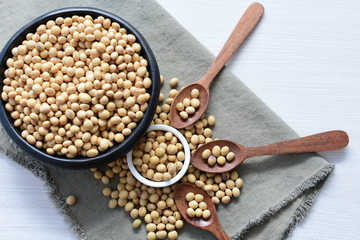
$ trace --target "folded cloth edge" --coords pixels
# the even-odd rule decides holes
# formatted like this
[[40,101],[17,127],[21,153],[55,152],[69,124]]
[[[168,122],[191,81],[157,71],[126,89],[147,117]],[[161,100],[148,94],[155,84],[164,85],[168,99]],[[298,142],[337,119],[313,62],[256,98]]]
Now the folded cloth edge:
[[[297,224],[302,221],[312,206],[323,184],[327,178],[334,169],[336,165],[330,164],[320,170],[310,178],[305,181],[288,196],[260,216],[254,220],[248,223],[244,228],[240,229],[238,233],[231,237],[235,239],[244,239],[251,228],[255,226],[263,224],[273,216],[275,215],[285,207],[293,202],[299,197],[305,194],[306,195],[294,212],[291,217],[288,228],[285,231],[281,239],[286,239],[294,229]],[[311,190],[308,194],[305,192]]]
[[[58,190],[58,188],[55,182],[52,178],[46,166],[42,163],[38,161],[33,159],[20,149],[15,144],[8,135],[2,139],[0,139],[0,143],[5,139],[4,143],[5,141],[15,146],[10,149],[17,149],[20,151],[13,152],[9,149],[3,148],[1,143],[0,146],[0,152],[17,163],[18,164],[32,172],[35,176],[39,178],[45,183],[45,187],[48,192],[47,193],[51,200],[64,216],[66,221],[69,223],[69,227],[76,233],[78,239],[85,240],[90,239],[85,232],[79,221],[71,212],[70,208],[66,203],[66,199]],[[4,129],[0,123],[0,131],[6,134]]]

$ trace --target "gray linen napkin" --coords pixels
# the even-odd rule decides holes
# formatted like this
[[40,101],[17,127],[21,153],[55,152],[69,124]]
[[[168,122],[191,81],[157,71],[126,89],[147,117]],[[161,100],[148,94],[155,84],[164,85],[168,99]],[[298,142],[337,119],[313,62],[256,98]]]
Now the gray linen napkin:
[[[247,161],[237,169],[244,182],[240,198],[234,200],[228,205],[219,205],[218,210],[221,223],[227,233],[237,239],[241,237],[248,239],[281,239],[286,238],[298,221],[303,218],[312,204],[323,182],[334,167],[316,154],[291,155],[259,157]],[[74,6],[85,6],[96,7],[117,14],[131,23],[146,37],[157,58],[161,72],[166,78],[178,77],[184,85],[200,78],[208,68],[215,57],[153,0],[112,1],[96,0],[79,1],[67,0],[43,1],[39,0],[27,1],[0,1],[0,14],[3,20],[0,30],[0,48],[21,27],[38,16],[53,9]],[[110,210],[107,206],[108,199],[102,195],[103,184],[93,178],[90,170],[76,171],[66,170],[44,165],[32,159],[14,145],[0,125],[0,150],[44,180],[49,188],[51,197],[67,218],[72,227],[79,235],[79,239],[144,239],[146,235],[144,227],[139,230],[132,230],[131,219],[123,209]],[[207,113],[216,116],[217,121],[213,137],[233,140],[249,146],[256,146],[299,137],[296,133],[289,127],[260,100],[237,78],[226,67],[213,84],[211,91],[212,97]],[[180,239],[214,239],[209,233],[195,228],[187,224],[180,232]],[[75,194],[79,203],[69,208],[64,203],[64,195]]]

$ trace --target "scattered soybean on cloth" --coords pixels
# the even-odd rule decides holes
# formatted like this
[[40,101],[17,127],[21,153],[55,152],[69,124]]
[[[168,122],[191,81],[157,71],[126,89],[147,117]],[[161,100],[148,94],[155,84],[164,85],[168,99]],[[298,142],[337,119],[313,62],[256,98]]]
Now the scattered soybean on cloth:
[[[269,156],[254,158],[245,162],[236,169],[244,182],[240,196],[227,205],[220,204],[218,207],[219,219],[226,232],[235,239],[274,239],[285,239],[297,223],[306,215],[322,185],[334,167],[316,154],[299,154],[295,155]],[[215,57],[203,46],[154,0],[113,1],[93,0],[76,1],[72,0],[39,1],[0,1],[0,13],[6,25],[0,27],[0,47],[2,48],[11,36],[19,29],[30,21],[47,12],[59,8],[76,6],[93,7],[105,10],[124,18],[138,29],[148,41],[158,61],[161,73],[167,78],[178,77],[182,86],[200,78],[206,72]],[[49,188],[52,199],[65,215],[73,230],[78,233],[79,239],[144,239],[146,235],[145,227],[134,230],[129,214],[120,208],[117,212],[108,207],[108,199],[102,195],[103,183],[95,179],[89,170],[67,170],[43,164],[29,157],[12,142],[2,127],[0,127],[0,151],[12,159],[43,179]],[[211,87],[211,101],[207,112],[216,117],[217,122],[213,130],[213,137],[221,139],[227,139],[250,146],[258,146],[299,137],[298,135],[277,116],[236,77],[225,67]],[[179,234],[179,239],[215,239],[210,233],[186,224]],[[68,195],[76,195],[77,203],[71,207],[65,204]]]

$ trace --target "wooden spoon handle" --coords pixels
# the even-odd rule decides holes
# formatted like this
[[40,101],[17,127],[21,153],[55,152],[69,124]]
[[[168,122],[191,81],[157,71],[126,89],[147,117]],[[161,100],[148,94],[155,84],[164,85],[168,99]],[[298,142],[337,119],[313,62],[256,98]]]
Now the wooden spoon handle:
[[280,142],[264,146],[258,147],[246,147],[244,151],[245,158],[258,156],[269,155],[273,155],[293,153],[299,153],[314,152],[340,149],[345,147],[348,145],[349,139],[347,133],[343,131],[337,130],[317,134],[305,137],[287,141]]
[[261,4],[257,3],[252,3],[247,9],[239,21],[225,44],[218,55],[208,71],[206,73],[201,80],[197,82],[205,87],[209,87],[210,83],[216,76],[230,58],[236,51],[244,41],[247,37],[253,30],[261,18],[264,12],[264,8]]
[[228,235],[220,225],[219,223],[215,224],[212,224],[210,228],[207,229],[219,240],[231,240],[230,236]]

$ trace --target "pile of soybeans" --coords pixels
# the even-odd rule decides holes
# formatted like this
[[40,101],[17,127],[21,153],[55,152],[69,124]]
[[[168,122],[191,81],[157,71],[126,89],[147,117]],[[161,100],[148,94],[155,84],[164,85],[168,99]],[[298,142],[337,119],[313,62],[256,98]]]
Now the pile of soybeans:
[[152,84],[147,68],[148,62],[140,55],[141,47],[135,36],[115,22],[100,16],[95,19],[88,15],[87,16],[59,17],[39,26],[35,33],[28,33],[25,40],[18,46],[12,49],[12,57],[6,60],[7,68],[4,73],[3,87],[1,97],[6,102],[5,107],[14,121],[14,126],[21,130],[21,135],[29,143],[40,149],[44,149],[48,154],[55,154],[69,158],[74,158],[78,156],[94,157],[111,147],[116,143],[120,143],[133,132],[146,111],[150,97],[148,90]]

